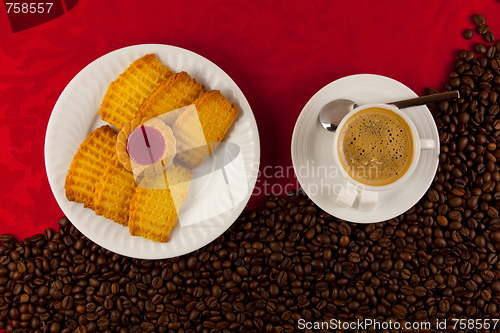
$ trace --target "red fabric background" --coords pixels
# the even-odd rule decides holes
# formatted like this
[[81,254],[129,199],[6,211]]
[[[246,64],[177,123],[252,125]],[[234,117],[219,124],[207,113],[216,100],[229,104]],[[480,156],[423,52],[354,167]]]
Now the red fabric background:
[[[400,81],[421,95],[428,86],[442,88],[459,50],[470,47],[482,40],[477,33],[470,42],[462,38],[465,28],[473,28],[472,15],[483,13],[492,31],[500,36],[500,19],[494,15],[500,12],[500,2],[492,0],[420,1],[329,1],[325,0],[307,1],[283,0],[257,1],[234,1],[220,0],[208,1],[170,0],[166,1],[80,0],[76,7],[50,22],[13,34],[5,9],[0,6],[0,233],[9,233],[21,238],[42,232],[47,227],[57,228],[57,221],[63,214],[52,195],[45,172],[43,151],[46,126],[56,100],[68,82],[91,61],[113,50],[134,44],[159,43],[183,47],[210,59],[230,75],[246,95],[256,117],[261,139],[262,166],[291,170],[290,143],[295,122],[302,108],[315,92],[335,79],[356,73],[370,73],[388,76]],[[266,191],[264,183],[284,185],[296,182],[293,173],[278,174],[268,173],[273,178],[259,177],[256,193]],[[255,205],[263,201],[262,196],[255,195],[250,202]]]

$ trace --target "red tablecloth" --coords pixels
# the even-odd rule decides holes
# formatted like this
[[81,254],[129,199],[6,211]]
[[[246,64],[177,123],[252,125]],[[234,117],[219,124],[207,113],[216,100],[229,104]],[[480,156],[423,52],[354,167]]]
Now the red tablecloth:
[[[472,40],[465,40],[462,36],[465,29],[475,27],[471,16],[481,12],[494,33],[500,34],[500,23],[495,14],[500,12],[500,2],[491,0],[423,1],[325,1],[275,1],[130,1],[66,0],[61,4],[55,0],[62,15],[46,23],[13,33],[5,8],[0,4],[0,149],[1,153],[0,234],[9,233],[22,238],[42,231],[48,227],[57,227],[57,219],[63,215],[51,192],[44,165],[44,140],[47,123],[56,100],[69,81],[84,67],[97,58],[113,50],[134,44],[155,43],[174,45],[191,50],[213,61],[231,76],[246,96],[256,117],[261,139],[261,169],[268,165],[266,176],[260,176],[251,204],[260,201],[263,193],[279,189],[296,181],[291,168],[290,143],[295,122],[304,105],[323,86],[343,76],[360,73],[372,73],[391,77],[407,85],[419,94],[423,94],[426,87],[435,86],[441,90],[460,48],[470,48],[482,39],[477,33]],[[17,30],[24,24],[17,14],[11,25]]]

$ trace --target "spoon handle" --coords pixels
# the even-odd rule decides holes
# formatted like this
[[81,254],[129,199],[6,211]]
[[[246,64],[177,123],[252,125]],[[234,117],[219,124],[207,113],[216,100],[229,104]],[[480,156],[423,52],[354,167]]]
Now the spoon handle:
[[414,98],[410,99],[391,103],[386,104],[391,104],[395,106],[400,109],[433,103],[454,99],[460,98],[459,91],[451,91],[449,92],[439,93],[421,97]]

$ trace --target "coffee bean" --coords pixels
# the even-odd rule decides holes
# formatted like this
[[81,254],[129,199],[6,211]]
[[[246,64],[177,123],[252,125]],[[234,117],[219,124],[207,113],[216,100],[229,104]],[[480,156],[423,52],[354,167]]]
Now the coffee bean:
[[489,43],[493,42],[495,39],[495,38],[494,34],[490,31],[488,31],[485,35],[485,40]]
[[361,259],[358,253],[349,253],[348,258],[349,261],[355,263],[357,263],[361,261]]
[[350,240],[349,236],[345,235],[341,237],[340,240],[339,244],[344,247],[348,245],[350,241]]
[[6,266],[8,265],[10,261],[10,257],[8,256],[3,256],[1,257],[0,258],[0,265],[2,266]]
[[438,215],[437,217],[437,221],[440,226],[445,227],[448,225],[448,221],[446,217],[442,215]]
[[401,293],[408,296],[413,295],[415,291],[413,287],[404,285],[400,288]]
[[[475,46],[475,51],[480,54],[485,54],[487,51],[487,49],[485,45],[481,43],[477,43]],[[474,87],[473,85],[472,87]]]
[[489,206],[487,210],[488,217],[489,215],[491,218],[495,218],[499,217],[499,213],[498,211],[495,207]]
[[484,16],[480,14],[476,14],[473,18],[474,23],[478,26],[481,26],[485,24],[485,20]]
[[500,231],[496,231],[490,234],[490,239],[495,242],[500,243]]
[[126,292],[128,296],[135,296],[137,293],[137,289],[136,285],[132,283],[128,283],[126,286]]
[[407,314],[407,309],[403,306],[398,304],[394,306],[393,305],[392,310],[393,314],[400,319],[404,319],[405,318]]
[[428,199],[432,202],[437,202],[439,199],[439,195],[437,191],[433,189],[430,189],[427,195]]
[[454,197],[450,199],[449,198],[448,204],[449,202],[450,207],[458,207],[462,205],[463,203],[463,199],[460,197]]
[[[288,276],[287,272],[283,271],[281,271],[278,276],[277,281],[278,285],[283,287],[287,285]],[[499,239],[500,237],[500,231],[499,233]]]
[[370,234],[369,238],[373,241],[377,241],[382,237],[383,233],[384,232],[380,229],[376,229]]
[[145,331],[150,332],[155,331],[155,325],[150,322],[142,322],[140,325],[141,328]]
[[343,235],[350,235],[351,233],[351,229],[349,225],[347,223],[343,222],[339,225],[339,232]]
[[491,282],[495,277],[495,274],[490,270],[484,270],[486,271],[482,271],[480,275],[483,280],[487,282]]
[[135,325],[130,328],[130,333],[140,333],[142,332],[142,328],[138,325]]
[[18,272],[22,274],[26,273],[27,267],[27,266],[24,262],[20,261],[19,261],[16,266]]
[[[324,234],[321,234],[317,236],[317,238],[318,242],[324,245],[326,245],[330,244],[331,239],[330,238],[330,237]],[[312,230],[314,230],[313,228]]]
[[21,256],[19,252],[15,250],[11,252],[10,253],[10,259],[13,261],[17,261],[19,260]]
[[477,31],[478,31],[479,34],[483,35],[487,33],[490,29],[489,25],[484,24],[480,26],[479,26]]
[[464,34],[464,38],[467,39],[471,39],[473,37],[474,33],[475,32],[471,29],[466,29],[468,30],[465,30]]
[[49,332],[52,333],[59,333],[61,330],[60,324],[57,322],[52,322],[52,324],[50,326]]
[[4,243],[5,244],[11,243],[14,239],[15,238],[11,235],[7,234],[4,234],[0,235],[0,243]]
[[[489,46],[485,54],[486,57],[491,59],[495,57],[496,54],[496,50],[495,46]],[[496,97],[492,98],[491,99],[491,94],[493,93],[495,97],[497,94],[496,92],[493,92],[489,93],[483,93],[485,94],[484,97],[488,96],[490,97],[489,100],[490,103],[495,103],[496,101]],[[490,89],[490,84],[485,83],[484,82],[482,86],[480,85],[483,89]],[[481,95],[480,97],[481,99],[485,100],[488,98],[481,98]],[[486,92],[488,91],[486,90],[482,90]]]
[[71,309],[73,306],[73,297],[71,296],[67,296],[63,299],[62,303],[62,307],[65,309]]

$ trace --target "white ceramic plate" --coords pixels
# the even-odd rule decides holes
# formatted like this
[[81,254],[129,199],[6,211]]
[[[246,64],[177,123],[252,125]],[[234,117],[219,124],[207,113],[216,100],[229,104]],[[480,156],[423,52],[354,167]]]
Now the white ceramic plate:
[[[182,255],[193,251],[211,242],[223,233],[237,218],[248,201],[256,181],[260,158],[260,146],[257,126],[251,108],[242,92],[235,83],[222,69],[203,57],[190,51],[172,46],[153,44],[145,44],[128,47],[114,51],[101,57],[90,64],[74,77],[61,94],[52,112],[47,129],[45,144],[45,163],[50,186],[59,205],[67,217],[83,234],[96,243],[114,252],[131,257],[149,259],[167,258]],[[127,228],[95,214],[91,209],[87,209],[81,204],[68,201],[65,196],[64,185],[66,175],[73,157],[80,145],[91,131],[104,124],[97,112],[108,85],[136,59],[149,53],[155,53],[160,60],[176,72],[187,71],[190,75],[209,89],[220,90],[223,95],[239,107],[239,115],[224,140],[239,145],[244,164],[246,177],[241,177],[246,183],[244,187],[248,189],[245,198],[231,209],[201,222],[183,227],[177,226],[172,232],[169,243],[157,243],[138,237],[130,236]],[[186,203],[192,209],[196,209],[196,201],[208,196],[217,197],[212,188],[190,188],[190,194]]]
[[375,212],[359,211],[357,198],[352,208],[346,208],[334,203],[340,184],[346,184],[333,160],[333,134],[324,130],[318,120],[318,113],[324,105],[335,99],[351,99],[360,105],[370,103],[386,103],[409,98],[418,97],[413,91],[398,81],[382,76],[367,74],[360,74],[346,77],[337,80],[324,87],[313,96],[304,107],[296,123],[292,138],[292,160],[295,172],[302,188],[315,203],[321,208],[332,215],[347,221],[365,223],[378,222],[390,219],[403,213],[413,206],[424,195],[431,184],[438,166],[439,146],[439,137],[433,117],[426,106],[421,106],[402,110],[414,123],[421,139],[433,139],[436,143],[436,148],[429,150],[422,150],[418,164],[416,169],[409,179],[395,189],[380,192],[378,205]]

